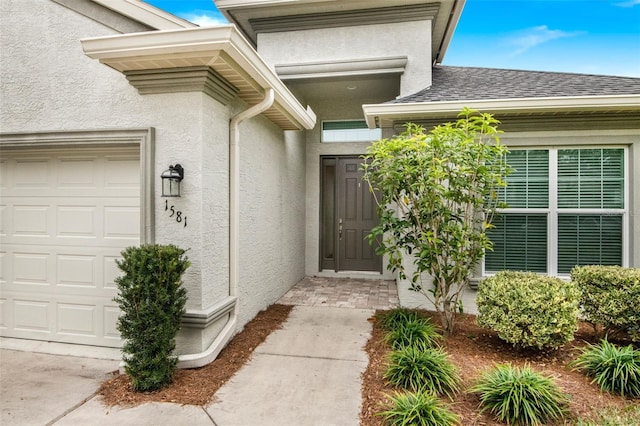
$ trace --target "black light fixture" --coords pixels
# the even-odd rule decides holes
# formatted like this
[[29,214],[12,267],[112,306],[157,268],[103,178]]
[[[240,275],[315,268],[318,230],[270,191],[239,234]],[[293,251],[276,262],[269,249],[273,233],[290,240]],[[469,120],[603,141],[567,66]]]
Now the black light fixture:
[[180,197],[180,184],[184,177],[184,171],[183,167],[179,163],[174,165],[170,165],[168,169],[161,173],[162,185],[162,197]]

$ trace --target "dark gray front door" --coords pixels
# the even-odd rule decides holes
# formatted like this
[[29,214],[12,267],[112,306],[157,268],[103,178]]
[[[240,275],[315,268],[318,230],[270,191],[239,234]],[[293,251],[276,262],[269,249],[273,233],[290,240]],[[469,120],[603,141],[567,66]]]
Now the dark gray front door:
[[322,214],[323,218],[322,269],[333,269],[337,271],[374,271],[381,272],[381,257],[375,254],[375,246],[370,246],[366,237],[378,222],[375,200],[369,189],[368,183],[362,180],[363,174],[360,168],[362,162],[360,158],[338,158],[323,158],[323,189]]

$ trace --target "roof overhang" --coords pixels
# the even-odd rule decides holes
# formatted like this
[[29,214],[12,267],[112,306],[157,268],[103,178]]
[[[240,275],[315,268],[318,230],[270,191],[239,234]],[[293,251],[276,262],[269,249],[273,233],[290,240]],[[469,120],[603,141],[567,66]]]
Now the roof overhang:
[[468,100],[436,102],[395,103],[373,104],[362,105],[366,121],[370,128],[383,127],[392,127],[394,123],[438,119],[447,119],[454,118],[465,106],[484,112],[495,114],[521,115],[528,114],[543,114],[593,112],[640,111],[640,95],[616,95],[614,96],[553,97],[506,99]]
[[91,0],[95,3],[112,10],[122,15],[156,29],[161,30],[188,28],[192,28],[197,27],[197,25],[173,15],[140,0]]
[[428,19],[432,21],[432,62],[441,64],[456,27],[466,0],[294,0],[215,0],[216,6],[230,22],[235,23],[249,40],[256,45],[258,33],[348,26],[367,25]]
[[[277,76],[233,25],[222,25],[217,27],[194,28],[137,33],[85,39],[80,41],[86,55],[126,75],[130,82],[142,93],[160,93],[165,85],[165,92],[194,91],[191,79],[204,79],[204,90],[207,94],[224,92],[224,96],[215,98],[224,103],[237,95],[251,106],[263,100],[265,89],[272,88],[275,93],[275,104],[263,114],[285,130],[310,129],[315,125],[316,116],[310,108],[305,109]],[[194,72],[199,76],[193,77]]]

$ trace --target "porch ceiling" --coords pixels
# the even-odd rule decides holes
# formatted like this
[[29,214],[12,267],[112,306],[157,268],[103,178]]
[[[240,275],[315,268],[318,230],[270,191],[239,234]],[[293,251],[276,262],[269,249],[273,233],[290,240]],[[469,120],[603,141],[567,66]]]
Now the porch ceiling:
[[260,57],[250,44],[241,36],[232,24],[214,27],[196,28],[148,32],[87,39],[81,40],[82,46],[86,55],[121,72],[184,69],[195,67],[209,67],[236,89],[239,97],[251,106],[263,100],[265,89],[273,88],[275,92],[275,104],[263,114],[284,130],[311,129],[315,123],[315,115],[310,108],[304,108],[271,69]]

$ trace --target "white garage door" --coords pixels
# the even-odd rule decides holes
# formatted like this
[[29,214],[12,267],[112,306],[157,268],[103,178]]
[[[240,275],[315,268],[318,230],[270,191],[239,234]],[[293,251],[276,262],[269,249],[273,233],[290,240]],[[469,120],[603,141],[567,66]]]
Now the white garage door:
[[112,300],[117,292],[113,279],[119,274],[115,261],[124,247],[139,244],[140,222],[140,170],[138,149],[133,147],[76,149],[4,151],[0,152],[0,208],[2,216],[0,234],[0,332],[2,336],[91,345],[119,347],[121,342],[115,326],[119,310]]

